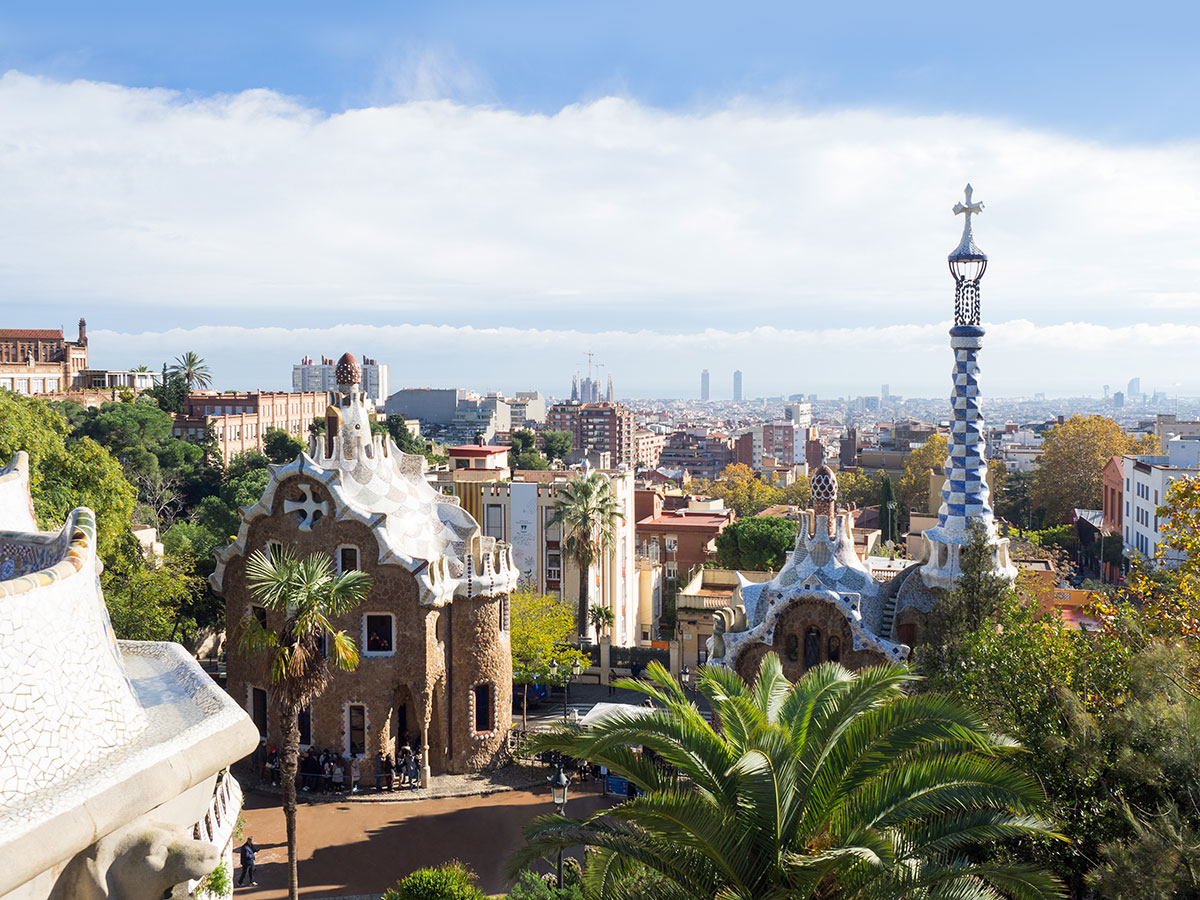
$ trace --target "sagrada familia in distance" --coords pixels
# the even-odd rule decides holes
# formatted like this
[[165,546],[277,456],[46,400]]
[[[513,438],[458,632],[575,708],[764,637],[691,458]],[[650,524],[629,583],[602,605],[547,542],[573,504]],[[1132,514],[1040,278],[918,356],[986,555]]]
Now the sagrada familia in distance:
[[937,525],[923,533],[923,558],[886,583],[875,582],[855,553],[849,513],[837,511],[837,477],[827,465],[818,470],[812,478],[813,509],[802,515],[794,550],[779,573],[767,583],[755,584],[740,580],[740,603],[717,611],[709,650],[711,663],[729,666],[748,680],[753,678],[767,652],[777,653],[789,678],[798,679],[808,668],[824,661],[839,661],[851,668],[906,659],[920,636],[921,620],[942,593],[951,590],[960,571],[960,555],[976,524],[983,529],[991,545],[994,571],[1011,580],[1017,573],[1009,558],[1008,540],[999,536],[990,504],[977,360],[985,331],[980,322],[980,282],[987,266],[987,256],[974,242],[970,218],[981,211],[984,204],[972,202],[972,187],[966,186],[964,203],[955,204],[953,211],[966,217],[960,242],[947,258],[956,286],[954,326],[949,331],[954,357],[952,403],[953,421]]

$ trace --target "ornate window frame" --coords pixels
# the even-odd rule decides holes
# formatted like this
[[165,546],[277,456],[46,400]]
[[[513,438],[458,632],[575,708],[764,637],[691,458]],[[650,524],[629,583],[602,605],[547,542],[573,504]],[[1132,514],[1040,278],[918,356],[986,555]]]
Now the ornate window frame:
[[[362,612],[361,619],[361,655],[365,658],[387,658],[395,656],[397,643],[396,624],[396,615],[391,612],[379,610],[367,610]],[[372,616],[385,616],[391,619],[391,649],[386,651],[373,651],[368,649],[368,632],[367,619]]]
[[361,754],[362,759],[367,757],[367,747],[370,737],[370,716],[368,704],[364,701],[352,699],[343,702],[341,742],[345,758],[350,760],[352,752],[350,744],[350,709],[354,706],[359,706],[363,708],[363,746]]
[[[499,703],[497,682],[493,679],[480,679],[470,685],[468,694],[469,718],[471,729],[471,737],[475,740],[486,740],[499,733]],[[488,686],[491,709],[491,726],[489,730],[480,731],[476,729],[476,697],[477,689],[482,686]]]

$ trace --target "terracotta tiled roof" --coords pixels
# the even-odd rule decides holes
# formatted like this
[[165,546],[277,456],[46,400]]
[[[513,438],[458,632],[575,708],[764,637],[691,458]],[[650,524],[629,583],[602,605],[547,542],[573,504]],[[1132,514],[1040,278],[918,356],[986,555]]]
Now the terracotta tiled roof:
[[0,329],[0,339],[51,340],[63,340],[63,333],[61,329]]

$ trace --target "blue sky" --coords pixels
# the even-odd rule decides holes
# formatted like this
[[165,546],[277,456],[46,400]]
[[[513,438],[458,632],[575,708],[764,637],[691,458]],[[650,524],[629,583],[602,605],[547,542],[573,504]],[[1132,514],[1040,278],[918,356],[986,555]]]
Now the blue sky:
[[[941,394],[945,373],[940,334],[952,291],[943,261],[961,226],[948,212],[968,178],[987,207],[977,234],[993,259],[983,297],[996,342],[992,389],[1006,394],[1092,392],[1140,373],[1147,386],[1200,395],[1190,351],[1200,324],[1200,267],[1194,252],[1200,190],[1200,59],[1189,36],[1200,31],[1200,4],[793,4],[615,3],[7,4],[0,15],[0,167],[0,285],[10,326],[70,323],[88,309],[96,364],[126,366],[197,348],[212,361],[221,386],[283,386],[292,360],[347,348],[392,362],[395,385],[461,380],[467,387],[563,391],[589,346],[606,356],[620,393],[688,395],[700,369],[742,368],[763,393],[865,394],[887,380],[897,394]],[[1040,364],[1077,323],[1086,323],[1096,353]],[[532,353],[555,378],[531,379],[527,360]],[[858,348],[878,367],[842,364]],[[644,352],[647,339],[671,355]]]
[[1200,104],[1195,103],[1200,57],[1190,36],[1200,32],[1200,3],[962,2],[894,3],[529,2],[255,3],[214,1],[202,3],[68,3],[6,4],[0,15],[0,66],[61,79],[82,78],[208,94],[268,87],[329,111],[409,98],[400,73],[411,58],[430,51],[454,70],[440,86],[455,98],[550,114],[565,105],[616,93],[665,109],[701,107],[743,95],[800,103],[806,107],[885,106],[912,112],[979,114],[1109,139],[1139,141],[1192,136],[1200,123]]

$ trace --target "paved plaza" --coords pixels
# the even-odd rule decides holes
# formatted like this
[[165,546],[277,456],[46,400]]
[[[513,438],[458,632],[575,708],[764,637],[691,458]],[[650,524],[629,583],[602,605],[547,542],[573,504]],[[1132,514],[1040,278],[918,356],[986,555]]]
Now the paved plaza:
[[[479,888],[490,894],[505,892],[504,868],[507,857],[523,843],[521,827],[538,815],[552,811],[548,787],[531,790],[516,790],[485,796],[397,802],[301,802],[297,814],[301,896],[307,898],[378,896],[400,878],[416,869],[458,858],[480,875]],[[287,897],[287,855],[284,819],[278,795],[252,791],[247,794],[244,814],[246,835],[252,835],[260,848],[256,888],[235,888],[235,895],[265,900]],[[572,787],[567,809],[570,815],[587,815],[609,803],[596,784]]]

